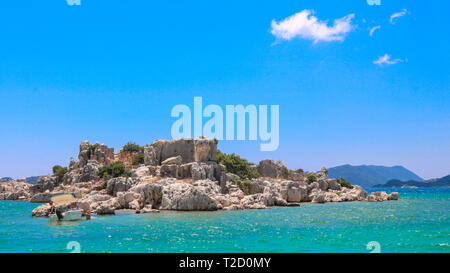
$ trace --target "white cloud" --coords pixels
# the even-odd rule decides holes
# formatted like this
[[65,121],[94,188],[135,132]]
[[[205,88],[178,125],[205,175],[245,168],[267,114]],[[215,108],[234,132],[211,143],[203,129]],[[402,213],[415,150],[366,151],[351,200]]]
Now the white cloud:
[[394,19],[404,16],[405,14],[406,16],[407,10],[407,9],[403,9],[402,11],[395,13],[390,16],[390,22],[391,24],[395,24],[396,19],[395,21]]
[[391,59],[391,55],[387,54],[384,55],[379,57],[377,60],[373,61],[373,63],[379,65],[379,66],[388,65],[396,64],[397,63],[406,61],[407,60],[397,59]]
[[371,37],[376,30],[381,28],[381,26],[379,25],[377,26],[375,26],[370,29],[370,35]]
[[343,41],[345,37],[353,28],[351,22],[354,17],[354,14],[350,14],[344,17],[334,20],[333,25],[328,27],[328,20],[324,21],[319,21],[314,15],[314,10],[305,10],[290,16],[279,22],[272,20],[271,25],[271,32],[277,39],[284,40],[290,40],[296,37],[313,40],[316,43],[322,41],[328,42],[331,41]]

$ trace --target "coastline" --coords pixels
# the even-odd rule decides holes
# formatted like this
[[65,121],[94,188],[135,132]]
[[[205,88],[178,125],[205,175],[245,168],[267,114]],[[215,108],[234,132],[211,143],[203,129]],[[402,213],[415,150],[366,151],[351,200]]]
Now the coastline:
[[[74,206],[88,214],[110,215],[125,209],[140,213],[156,213],[162,210],[189,211],[204,211],[262,209],[280,206],[299,206],[305,203],[315,203],[364,201],[377,202],[398,200],[398,192],[387,193],[382,191],[369,193],[357,185],[352,185],[343,179],[329,178],[327,169],[323,167],[318,173],[313,172],[305,173],[301,170],[294,171],[287,169],[281,161],[276,162],[269,159],[262,160],[258,165],[252,164],[234,155],[226,155],[217,150],[218,140],[200,138],[199,139],[157,140],[153,144],[142,147],[134,144],[128,144],[116,154],[113,149],[103,144],[91,144],[86,141],[81,142],[77,162],[71,162],[68,167],[55,166],[53,176],[41,176],[35,185],[28,184],[23,181],[9,181],[1,184],[0,199],[28,201],[34,203],[47,203],[58,195],[69,194],[75,199],[72,203],[58,204],[57,209],[65,211]],[[32,217],[48,217],[50,212],[50,204],[44,204],[33,210]],[[230,157],[235,165],[228,165]],[[237,167],[236,173],[229,172]]]

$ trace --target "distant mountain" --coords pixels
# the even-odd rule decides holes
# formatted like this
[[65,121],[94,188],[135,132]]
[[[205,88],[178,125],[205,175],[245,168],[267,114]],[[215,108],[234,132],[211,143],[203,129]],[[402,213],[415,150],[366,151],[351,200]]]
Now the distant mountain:
[[1,179],[0,177],[1,182],[7,182],[13,180],[11,177],[2,177]]
[[27,177],[26,180],[27,183],[32,184],[36,184],[40,176],[30,176],[32,177]]
[[346,164],[348,165],[344,165],[331,168],[328,169],[329,177],[336,178],[344,178],[353,184],[359,185],[366,188],[370,188],[378,184],[382,184],[392,179],[404,180],[405,181],[411,180],[418,181],[423,181],[423,179],[414,173],[405,168],[401,166],[394,166],[392,167],[369,165],[354,166]]
[[381,184],[375,185],[372,187],[377,188],[392,188],[413,187],[450,187],[450,175],[437,179],[433,179],[422,181],[412,181],[414,180],[407,181],[403,181],[396,179],[389,180],[386,184]]
[[[33,176],[25,178],[27,183],[32,184],[36,184],[40,176]],[[2,177],[4,178],[0,178],[0,181],[3,182],[13,181],[14,179],[10,177]]]

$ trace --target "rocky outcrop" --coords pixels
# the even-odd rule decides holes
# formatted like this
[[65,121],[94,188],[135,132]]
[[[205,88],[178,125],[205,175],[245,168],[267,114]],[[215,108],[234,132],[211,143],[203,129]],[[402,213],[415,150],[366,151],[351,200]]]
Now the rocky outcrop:
[[25,182],[19,182],[11,180],[9,181],[0,183],[0,200],[8,200],[13,201],[22,200],[27,200],[30,196],[30,194],[29,189],[31,185]]
[[41,176],[38,180],[38,182],[34,185],[29,188],[31,194],[34,194],[49,191],[53,191],[56,186],[58,185],[56,177],[52,176]]
[[282,198],[288,202],[301,202],[308,201],[308,189],[306,185],[301,183],[297,181],[284,181],[282,182],[281,183],[281,194]]
[[[113,214],[118,210],[127,209],[142,213],[158,212],[160,210],[199,211],[254,209],[262,209],[274,206],[297,206],[304,202],[321,203],[330,202],[377,201],[398,200],[398,193],[375,192],[370,195],[356,184],[351,188],[343,187],[337,179],[328,178],[328,170],[324,167],[317,173],[313,173],[317,181],[313,182],[308,180],[301,170],[294,172],[287,169],[281,161],[276,162],[270,159],[262,160],[257,166],[252,164],[251,168],[261,174],[261,178],[242,181],[236,174],[226,173],[226,167],[216,163],[217,140],[201,139],[158,140],[144,148],[144,165],[134,166],[126,163],[127,172],[123,173],[132,177],[116,177],[105,181],[98,176],[98,171],[101,166],[120,159],[110,147],[97,144],[92,145],[88,142],[82,142],[80,146],[79,162],[59,180],[54,176],[41,176],[36,185],[12,181],[0,184],[0,200],[29,200],[30,202],[47,203],[53,196],[64,193],[72,193],[77,201],[76,205],[84,210],[102,215]],[[32,211],[32,216],[47,216],[50,208],[48,205],[43,205]],[[133,156],[121,150],[123,160],[129,163]]]
[[98,175],[97,174],[100,167],[100,165],[98,161],[94,160],[89,160],[86,165],[85,165],[82,167],[79,175],[77,181],[82,182],[94,181],[99,179]]
[[81,169],[88,164],[89,160],[95,160],[101,165],[109,164],[110,162],[114,160],[114,149],[110,148],[103,144],[91,144],[87,141],[82,141],[79,147],[79,153],[78,158],[79,160],[78,165]]
[[211,210],[217,210],[217,204],[215,200],[202,191],[192,185],[185,183],[181,183],[177,182],[177,183],[170,184],[164,187],[163,188],[162,200],[161,209],[166,210],[174,210],[187,211],[194,210],[198,211]]
[[60,192],[47,192],[43,193],[38,193],[32,196],[30,200],[28,201],[31,203],[46,203],[50,202],[53,197],[65,194],[66,193]]
[[379,192],[372,192],[369,196],[368,194],[367,200],[373,202],[381,202],[391,200],[398,200],[398,192],[393,192],[390,194],[385,193],[387,192],[383,192],[377,191]]
[[106,191],[109,195],[116,196],[118,192],[125,192],[129,190],[135,183],[135,181],[131,178],[120,177],[116,178],[113,178],[109,180],[108,180],[107,184]]
[[215,161],[217,149],[217,140],[204,138],[195,139],[185,138],[187,139],[167,140],[157,140],[152,144],[144,149],[144,161],[146,165],[161,165],[166,160],[170,158],[180,156],[183,164],[184,163],[210,161]]
[[265,160],[261,160],[258,165],[257,168],[258,173],[263,177],[268,177],[275,178],[279,177],[280,173],[279,166],[271,159],[263,159]]

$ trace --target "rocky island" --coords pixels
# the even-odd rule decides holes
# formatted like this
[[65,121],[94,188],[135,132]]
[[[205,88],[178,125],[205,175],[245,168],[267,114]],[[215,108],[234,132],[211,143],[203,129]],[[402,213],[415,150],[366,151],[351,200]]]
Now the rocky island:
[[[318,172],[303,173],[301,169],[294,171],[287,168],[282,162],[269,159],[262,160],[257,166],[234,154],[229,155],[221,153],[217,148],[218,141],[213,139],[200,138],[196,139],[158,140],[150,145],[140,146],[133,143],[126,144],[118,153],[104,144],[94,144],[84,141],[80,144],[78,161],[71,161],[68,167],[53,166],[53,175],[41,176],[36,184],[32,185],[21,180],[0,183],[0,200],[15,200],[39,203],[48,203],[53,196],[72,193],[78,208],[100,215],[113,214],[118,210],[133,210],[137,213],[148,213],[163,210],[196,211],[263,209],[273,206],[297,206],[304,202],[320,203],[331,202],[398,200],[398,193],[375,192],[369,195],[362,187],[348,183],[345,179],[329,178],[325,166]],[[36,217],[44,217],[49,215],[50,208],[49,204],[44,204],[33,210],[32,215]],[[67,209],[68,204],[58,205],[61,210]]]

